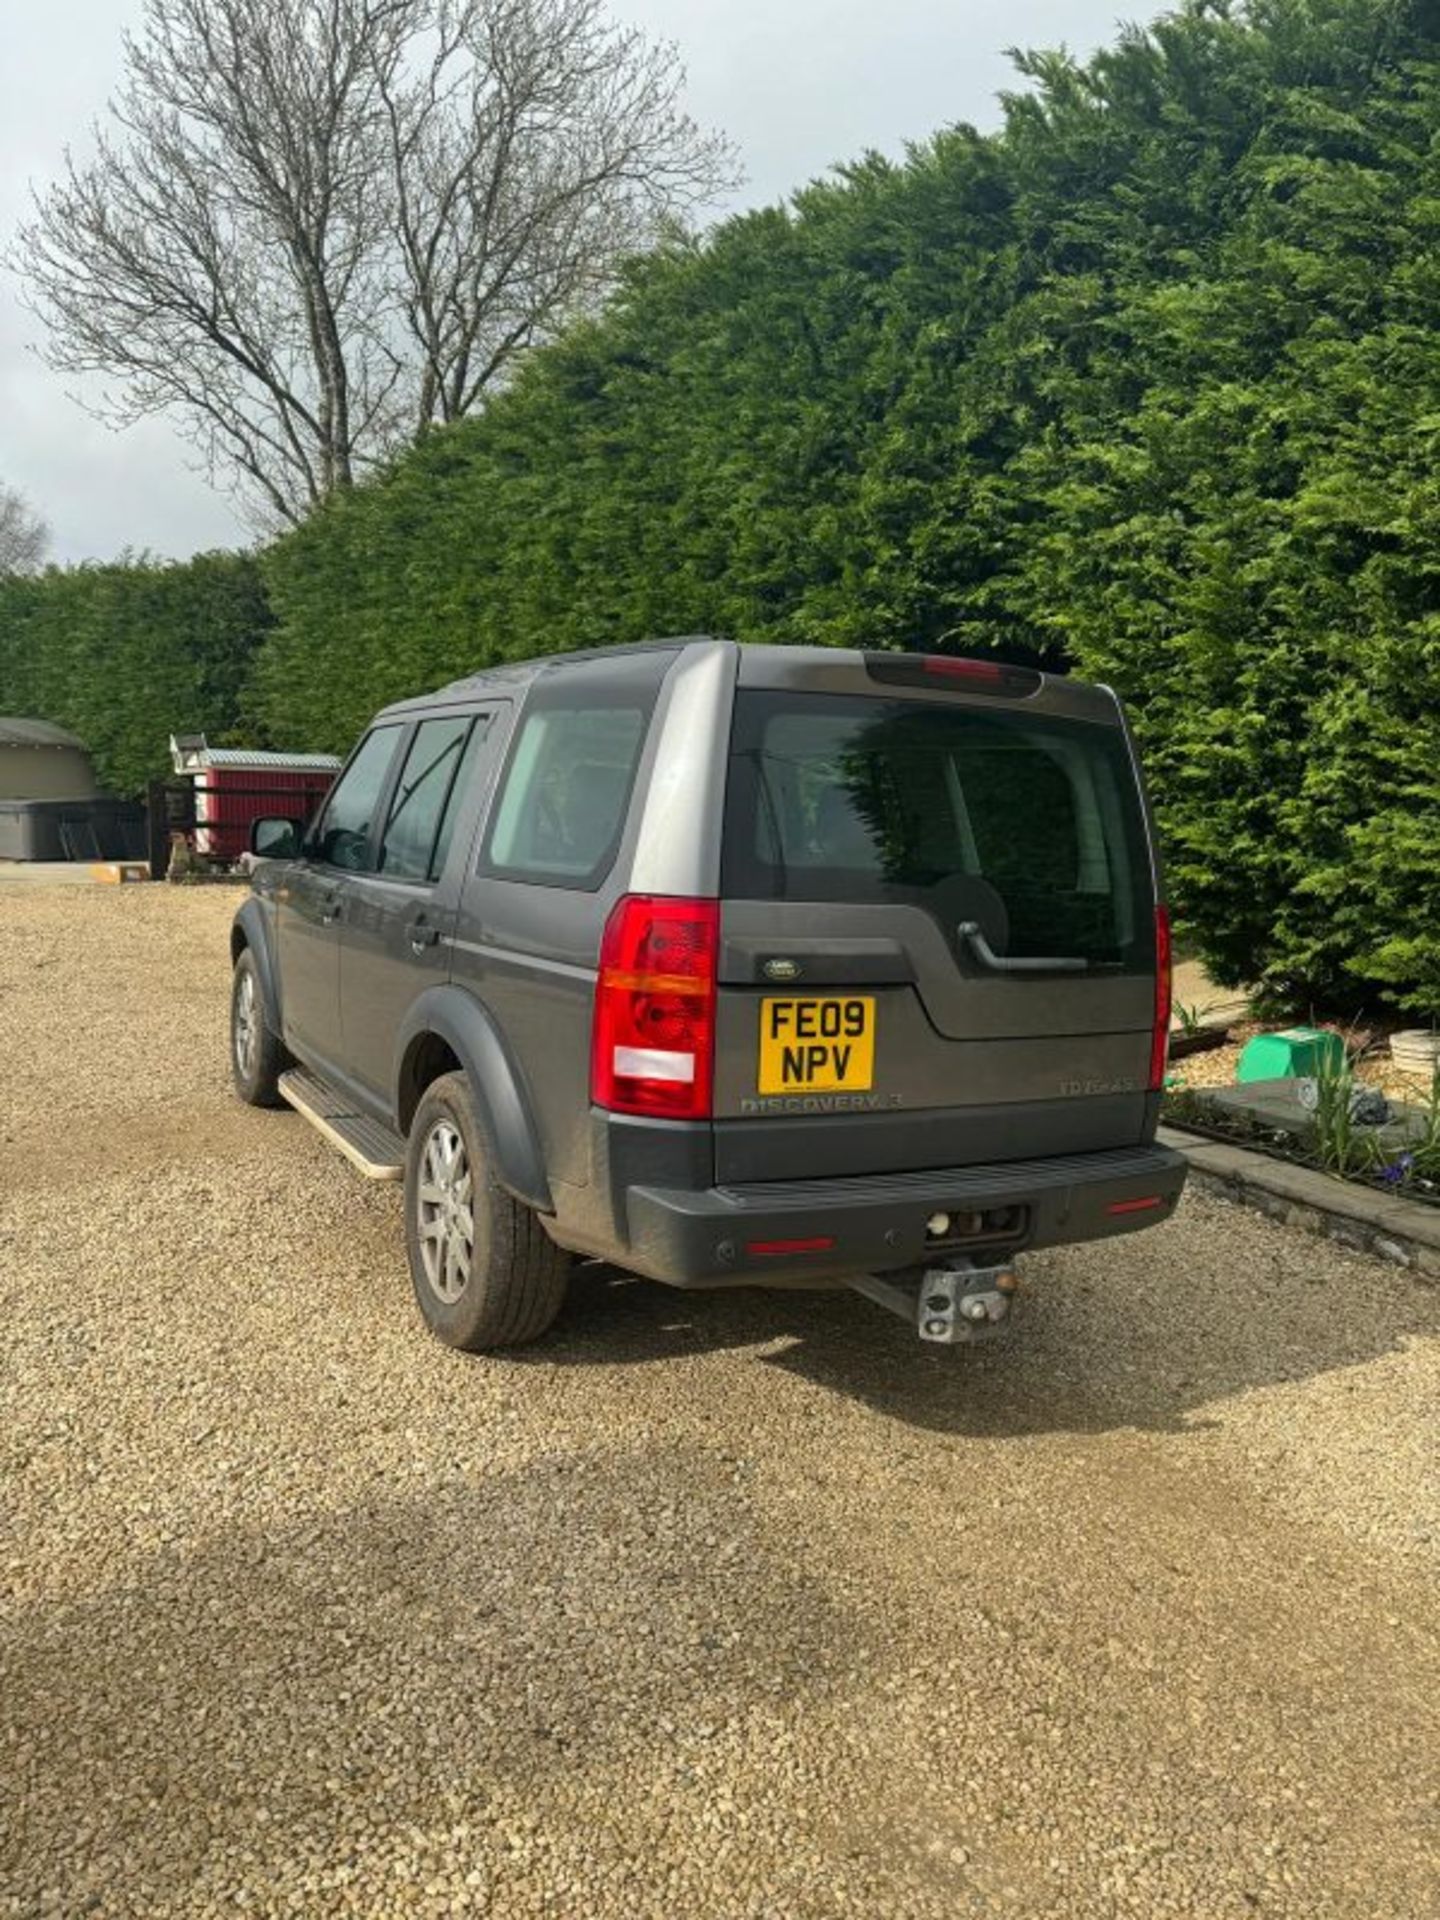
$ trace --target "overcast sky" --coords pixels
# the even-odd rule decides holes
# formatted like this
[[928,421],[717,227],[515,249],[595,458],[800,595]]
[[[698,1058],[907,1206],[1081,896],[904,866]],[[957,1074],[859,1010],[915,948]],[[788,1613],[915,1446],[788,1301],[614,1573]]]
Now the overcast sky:
[[[1064,44],[1082,53],[1113,37],[1118,0],[1013,0],[1002,8],[981,0],[614,0],[615,15],[678,42],[689,73],[689,107],[702,122],[724,128],[738,145],[748,180],[735,205],[768,203],[868,147],[891,153],[955,120],[994,125],[996,91],[1010,82],[1003,46]],[[176,556],[249,539],[224,500],[192,470],[188,445],[160,418],[118,434],[94,422],[28,349],[38,330],[9,277],[0,278],[0,479],[19,487],[53,527],[56,559],[110,558],[126,546]],[[142,0],[0,0],[0,227],[7,241],[33,184],[42,184],[56,171],[66,141],[80,145],[119,79],[122,28],[138,19]]]

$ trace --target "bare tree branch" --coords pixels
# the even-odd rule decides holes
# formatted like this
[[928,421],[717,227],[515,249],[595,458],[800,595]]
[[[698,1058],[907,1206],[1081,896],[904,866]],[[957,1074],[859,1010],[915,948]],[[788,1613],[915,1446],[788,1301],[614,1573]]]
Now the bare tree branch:
[[33,573],[42,566],[49,548],[50,530],[44,520],[35,514],[18,491],[0,482],[0,576]]
[[703,206],[736,176],[728,144],[699,130],[679,106],[683,78],[674,49],[612,25],[598,0],[148,0],[140,34],[126,40],[126,77],[92,159],[76,162],[38,199],[10,254],[50,332],[44,354],[61,371],[106,375],[114,386],[98,410],[122,424],[155,412],[176,416],[217,478],[234,486],[266,522],[296,520],[433,425],[474,410],[521,352],[605,293],[624,258]]

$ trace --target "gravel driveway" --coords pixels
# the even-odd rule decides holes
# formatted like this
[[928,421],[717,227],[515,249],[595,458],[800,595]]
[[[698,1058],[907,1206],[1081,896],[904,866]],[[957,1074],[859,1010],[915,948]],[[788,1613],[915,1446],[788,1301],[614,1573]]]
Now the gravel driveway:
[[608,1275],[589,1278],[553,1336],[521,1359],[467,1360],[439,1348],[411,1310],[395,1191],[366,1187],[297,1118],[240,1109],[225,1075],[228,890],[0,888],[0,1915],[542,1914],[573,1920],[1011,1916],[1431,1920],[1440,1909],[1440,1295],[1403,1275],[1219,1204],[1190,1198],[1172,1225],[1122,1244],[1032,1257],[1028,1299],[1010,1344],[969,1355],[925,1352],[903,1327],[856,1297],[682,1296]]

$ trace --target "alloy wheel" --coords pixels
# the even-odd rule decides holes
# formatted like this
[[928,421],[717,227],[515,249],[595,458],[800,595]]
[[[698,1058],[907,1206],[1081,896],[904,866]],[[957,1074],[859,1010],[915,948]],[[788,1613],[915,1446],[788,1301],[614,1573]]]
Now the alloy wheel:
[[474,1250],[473,1178],[462,1136],[452,1122],[442,1119],[433,1125],[423,1147],[417,1195],[419,1245],[426,1278],[437,1298],[448,1306],[458,1301],[470,1280]]
[[236,1066],[242,1079],[249,1080],[253,1071],[258,1039],[255,979],[253,973],[247,969],[241,975],[235,999],[233,1041]]

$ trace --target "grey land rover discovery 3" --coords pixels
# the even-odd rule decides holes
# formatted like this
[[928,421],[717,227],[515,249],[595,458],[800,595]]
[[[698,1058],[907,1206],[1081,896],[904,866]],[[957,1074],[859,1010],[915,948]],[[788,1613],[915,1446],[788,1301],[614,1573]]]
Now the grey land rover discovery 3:
[[508,664],[380,713],[312,822],[257,821],[253,889],[233,923],[232,1069],[244,1101],[295,1107],[371,1178],[403,1179],[408,1258],[422,1316],[445,1342],[475,1351],[533,1340],[554,1321],[578,1255],[679,1287],[854,1285],[941,1344],[981,1338],[1006,1319],[1023,1250],[1138,1230],[1170,1216],[1185,1180],[1183,1157],[1154,1143],[1169,1027],[1169,938],[1152,829],[1130,734],[1111,691],[993,661],[684,639]]

